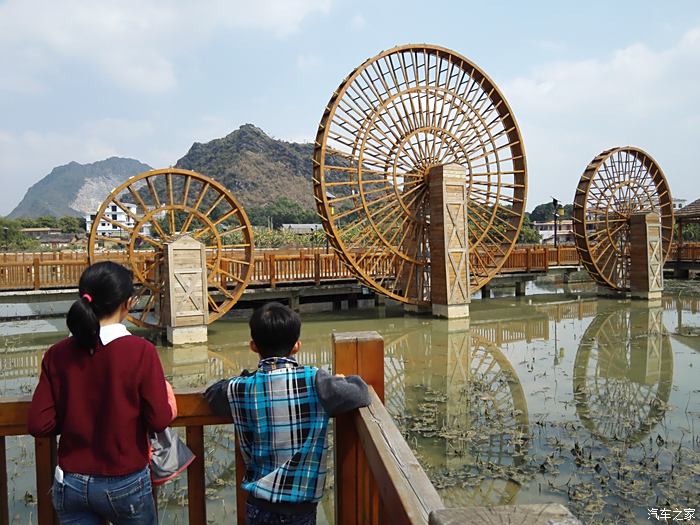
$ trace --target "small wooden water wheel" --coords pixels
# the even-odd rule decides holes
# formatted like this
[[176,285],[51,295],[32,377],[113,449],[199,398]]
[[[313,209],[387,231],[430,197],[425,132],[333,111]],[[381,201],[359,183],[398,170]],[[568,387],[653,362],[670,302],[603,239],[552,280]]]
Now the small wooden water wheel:
[[466,170],[468,198],[467,221],[470,262],[470,285],[472,293],[486,284],[501,268],[517,239],[523,218],[527,183],[525,154],[520,133],[512,112],[502,94],[484,72],[466,58],[448,49],[430,45],[405,45],[385,51],[364,62],[345,79],[331,97],[319,125],[313,157],[314,193],[325,231],[333,247],[357,277],[378,292],[401,302],[420,305],[430,303],[429,174],[432,168],[456,163]]
[[616,290],[626,291],[630,289],[630,221],[633,214],[647,212],[658,213],[661,219],[663,256],[667,258],[671,248],[673,225],[672,199],[667,181],[659,165],[646,153],[640,149],[632,147],[618,147],[602,152],[588,165],[579,182],[574,199],[573,222],[576,244],[580,259],[588,272],[597,283]]
[[664,416],[673,381],[673,355],[670,338],[663,325],[662,310],[635,309],[627,305],[597,315],[584,333],[575,358],[573,382],[577,414],[583,425],[594,435],[605,442],[615,440],[630,442],[637,442],[646,437],[651,430]]
[[135,313],[128,318],[135,324],[146,327],[162,327],[160,307],[164,277],[161,272],[166,244],[186,235],[202,243],[206,248],[209,324],[219,318],[237,302],[251,278],[253,270],[253,237],[251,225],[245,212],[231,193],[217,181],[192,171],[169,168],[145,172],[131,178],[110,193],[100,207],[93,221],[89,239],[89,260],[91,264],[99,260],[114,259],[127,265],[133,272],[137,287]]

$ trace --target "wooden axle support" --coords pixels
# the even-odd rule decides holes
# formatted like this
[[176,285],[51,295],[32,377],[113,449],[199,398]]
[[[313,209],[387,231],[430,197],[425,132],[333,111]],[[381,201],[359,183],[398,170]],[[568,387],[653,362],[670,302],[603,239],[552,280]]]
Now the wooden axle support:
[[652,301],[660,301],[663,291],[663,276],[664,254],[662,244],[662,223],[658,213],[639,213],[631,215],[630,224],[630,289],[632,297]]
[[205,245],[186,235],[166,245],[166,254],[164,267],[165,283],[163,290],[163,316],[168,342],[174,345],[205,342],[207,338],[208,310],[208,296],[206,254]]
[[467,222],[468,193],[466,184],[467,180],[466,168],[457,164],[448,164],[434,167],[429,171],[430,202],[430,227],[429,231],[431,252],[431,299],[433,316],[449,318],[469,318],[470,287],[469,244]]

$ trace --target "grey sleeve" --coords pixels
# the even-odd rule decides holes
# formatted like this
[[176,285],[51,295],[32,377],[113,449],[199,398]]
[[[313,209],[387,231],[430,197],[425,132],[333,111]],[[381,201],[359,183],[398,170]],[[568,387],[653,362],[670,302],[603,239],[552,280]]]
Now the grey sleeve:
[[214,412],[218,416],[227,417],[231,417],[231,414],[227,391],[231,379],[222,379],[207,388],[203,395]]
[[316,374],[315,382],[318,395],[322,406],[331,417],[361,407],[368,406],[370,402],[369,390],[367,385],[361,377],[354,375],[346,377],[337,377],[329,373],[325,370],[319,369]]

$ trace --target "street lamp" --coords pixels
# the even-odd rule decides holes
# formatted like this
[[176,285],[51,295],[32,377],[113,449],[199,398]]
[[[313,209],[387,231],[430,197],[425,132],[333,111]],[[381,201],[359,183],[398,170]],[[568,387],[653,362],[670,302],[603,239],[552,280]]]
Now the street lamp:
[[558,201],[556,198],[552,198],[553,210],[554,229],[553,242],[555,247],[556,247],[558,243],[557,239],[558,227],[558,217],[557,213],[558,205]]
[[558,245],[558,225],[563,217],[564,213],[564,209],[559,206],[559,202],[557,198],[552,198],[553,209],[554,229],[554,237],[553,235],[554,246],[557,247]]

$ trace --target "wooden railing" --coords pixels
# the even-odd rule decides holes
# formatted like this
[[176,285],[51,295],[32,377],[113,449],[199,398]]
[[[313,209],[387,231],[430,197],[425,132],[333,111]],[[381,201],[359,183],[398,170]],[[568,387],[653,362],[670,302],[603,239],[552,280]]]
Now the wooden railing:
[[[200,392],[190,391],[178,391],[176,395],[179,415],[171,426],[178,427],[185,427],[186,442],[197,457],[188,469],[189,523],[196,524],[206,524],[203,427],[207,425],[224,424],[231,421],[214,415]],[[0,402],[0,523],[9,523],[8,484],[5,440],[7,436],[27,434],[26,421],[30,398],[3,398]],[[36,438],[34,441],[37,490],[38,525],[59,525],[53,510],[50,495],[50,490],[53,478],[53,471],[56,464],[56,438]]]
[[[335,424],[335,524],[340,525],[419,525],[457,523],[484,523],[467,519],[450,521],[460,510],[445,509],[440,497],[384,406],[384,341],[376,332],[332,334],[334,371],[345,375],[360,374],[371,387],[371,405],[338,417]],[[229,419],[215,416],[199,391],[177,391],[178,416],[172,426],[185,428],[186,443],[197,457],[187,470],[189,524],[203,525],[207,523],[204,460],[204,426],[230,423]],[[9,493],[5,436],[26,435],[29,398],[13,399],[5,398],[0,401],[0,523],[9,523]],[[34,439],[38,525],[58,525],[52,506],[50,492],[56,460],[56,438],[38,438]],[[237,445],[235,459],[237,509],[245,509],[246,494],[240,487],[245,468]],[[477,510],[476,515],[486,518],[504,513],[504,507]],[[544,524],[553,515],[544,512],[541,519],[536,513],[532,523]],[[570,516],[564,507],[553,506],[559,516]],[[245,512],[239,511],[237,515],[238,525],[245,525]],[[511,510],[511,517],[516,516],[516,510]],[[517,510],[517,516],[525,511]]]
[[671,253],[668,259],[671,262],[675,261],[682,262],[696,262],[700,261],[700,243],[694,242],[688,242],[690,243],[676,244],[672,245]]
[[[317,285],[323,282],[353,279],[354,275],[335,253],[320,253],[316,250],[302,250],[294,253],[268,251],[255,254],[253,274],[250,285],[272,287],[282,284],[298,284]],[[25,254],[11,254],[17,257],[0,258],[0,290],[30,290],[72,288],[76,287],[81,273],[88,266],[85,254],[81,258],[72,253],[64,259],[34,253],[33,258],[27,258]],[[514,249],[501,269],[501,273],[534,272],[546,271],[553,266],[578,265],[578,257],[575,246],[561,246],[559,247],[531,247]],[[386,257],[364,257],[362,264],[365,271],[376,277],[393,275],[394,270]],[[104,252],[99,258],[127,263],[125,252]],[[137,264],[147,267],[153,256],[152,252],[140,252],[135,255]],[[222,261],[227,272],[236,274],[231,266],[236,263]]]

